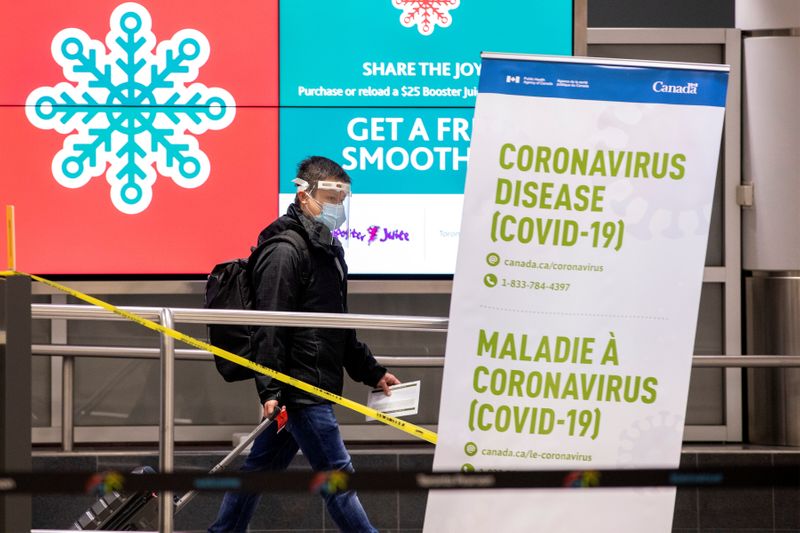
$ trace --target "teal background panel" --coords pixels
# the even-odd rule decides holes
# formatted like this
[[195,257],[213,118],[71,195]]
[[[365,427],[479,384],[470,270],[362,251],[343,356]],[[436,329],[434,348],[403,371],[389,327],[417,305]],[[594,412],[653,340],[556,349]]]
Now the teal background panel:
[[473,108],[281,108],[280,113],[280,193],[295,193],[291,180],[295,175],[298,162],[311,155],[323,155],[341,163],[353,180],[353,193],[388,194],[463,194]]
[[[339,0],[335,2],[319,0],[281,0],[280,5],[280,102],[282,106],[474,106],[474,90],[477,85],[480,51],[572,55],[572,0],[507,0],[503,2],[491,2],[487,0],[461,0],[458,7],[449,11],[450,25],[446,27],[435,26],[430,35],[423,35],[416,26],[406,27],[401,24],[402,10],[394,6],[402,0]],[[364,63],[414,63],[417,75],[379,76],[364,76]],[[341,96],[299,95],[298,87],[338,89],[343,91]],[[450,74],[425,75],[421,63],[445,63],[451,66]],[[346,95],[344,89],[364,89],[368,87],[388,92],[388,96]],[[450,89],[458,92],[451,96],[424,96],[424,88],[435,90]],[[458,71],[456,65],[465,65],[468,71]]]

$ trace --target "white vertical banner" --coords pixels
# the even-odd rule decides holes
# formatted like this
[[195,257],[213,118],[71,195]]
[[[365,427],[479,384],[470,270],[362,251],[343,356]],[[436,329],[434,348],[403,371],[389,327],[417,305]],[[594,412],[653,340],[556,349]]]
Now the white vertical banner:
[[[476,108],[450,317],[434,470],[443,471],[650,468],[679,466],[695,332],[724,114],[728,66],[555,57],[484,54]],[[675,489],[593,489],[433,491],[428,498],[425,532],[541,531],[546,532],[670,532]]]

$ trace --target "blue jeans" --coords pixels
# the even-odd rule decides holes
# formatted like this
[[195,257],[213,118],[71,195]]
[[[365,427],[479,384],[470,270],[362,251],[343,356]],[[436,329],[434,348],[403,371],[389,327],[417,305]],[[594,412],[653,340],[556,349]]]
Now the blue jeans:
[[[341,470],[353,472],[350,456],[344,446],[331,404],[320,404],[288,410],[288,423],[282,432],[276,434],[276,424],[270,425],[254,442],[251,451],[240,471],[276,471],[286,469],[300,448],[314,471],[324,471]],[[261,494],[228,491],[225,495],[216,520],[209,528],[209,533],[245,532],[260,499]],[[340,531],[358,533],[377,533],[376,529],[372,526],[355,492],[351,490],[333,495],[323,495],[328,512]]]

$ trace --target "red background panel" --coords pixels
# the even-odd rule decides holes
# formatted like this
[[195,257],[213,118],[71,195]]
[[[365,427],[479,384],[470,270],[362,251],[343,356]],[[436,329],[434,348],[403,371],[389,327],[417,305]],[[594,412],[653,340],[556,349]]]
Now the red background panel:
[[[127,215],[116,210],[110,201],[110,187],[103,176],[94,177],[84,188],[66,189],[53,180],[50,169],[52,157],[61,147],[63,137],[52,131],[38,130],[29,125],[22,107],[0,107],[0,207],[12,203],[16,208],[17,268],[26,272],[53,274],[207,274],[215,263],[229,258],[246,256],[260,229],[277,216],[278,110],[274,108],[239,108],[232,124],[224,130],[208,132],[199,137],[201,147],[211,160],[211,173],[206,183],[196,189],[183,189],[167,178],[158,175],[150,206],[139,215]],[[4,231],[0,238],[1,266],[5,267],[6,240]]]
[[[259,230],[277,216],[278,130],[278,28],[277,0],[240,0],[223,3],[213,0],[143,0],[139,3],[149,10],[158,43],[183,28],[193,28],[203,33],[211,44],[211,55],[194,81],[229,91],[238,105],[269,107],[238,107],[231,126],[197,136],[200,148],[209,158],[212,170],[207,181],[197,189],[184,189],[159,174],[154,186],[152,203],[139,215],[126,215],[116,210],[110,200],[110,187],[102,174],[80,189],[66,189],[52,177],[51,162],[67,137],[52,130],[39,130],[26,119],[23,105],[30,91],[40,86],[52,86],[64,80],[63,73],[50,54],[51,39],[64,27],[78,27],[95,39],[104,41],[112,10],[122,2],[105,0],[8,2],[0,19],[0,105],[0,209],[9,204],[16,205],[17,241],[17,269],[44,274],[207,274],[215,262],[246,255]],[[4,230],[0,236],[0,269],[5,267],[6,238]]]
[[[152,30],[158,43],[171,37],[179,30],[189,28],[201,31],[210,42],[211,52],[196,81],[206,85],[222,87],[232,94],[237,105],[258,106],[278,106],[278,0],[231,0],[224,2],[217,0],[141,0],[137,2],[148,10],[152,20]],[[0,71],[3,80],[0,84],[0,105],[24,105],[28,94],[39,86],[52,86],[64,80],[61,68],[52,57],[50,47],[54,36],[65,27],[77,27],[94,39],[105,43],[111,13],[123,1],[119,0],[21,0],[4,2],[0,16]]]

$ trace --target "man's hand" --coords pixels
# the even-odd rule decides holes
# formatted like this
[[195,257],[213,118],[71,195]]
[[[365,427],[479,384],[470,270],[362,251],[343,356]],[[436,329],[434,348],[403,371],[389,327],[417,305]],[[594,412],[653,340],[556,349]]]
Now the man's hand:
[[272,416],[273,412],[278,406],[278,400],[270,400],[264,403],[263,414],[265,418],[269,418]]
[[377,387],[382,388],[386,396],[391,396],[391,391],[389,387],[392,385],[395,385],[401,383],[392,373],[386,372],[382,378],[377,382]]

